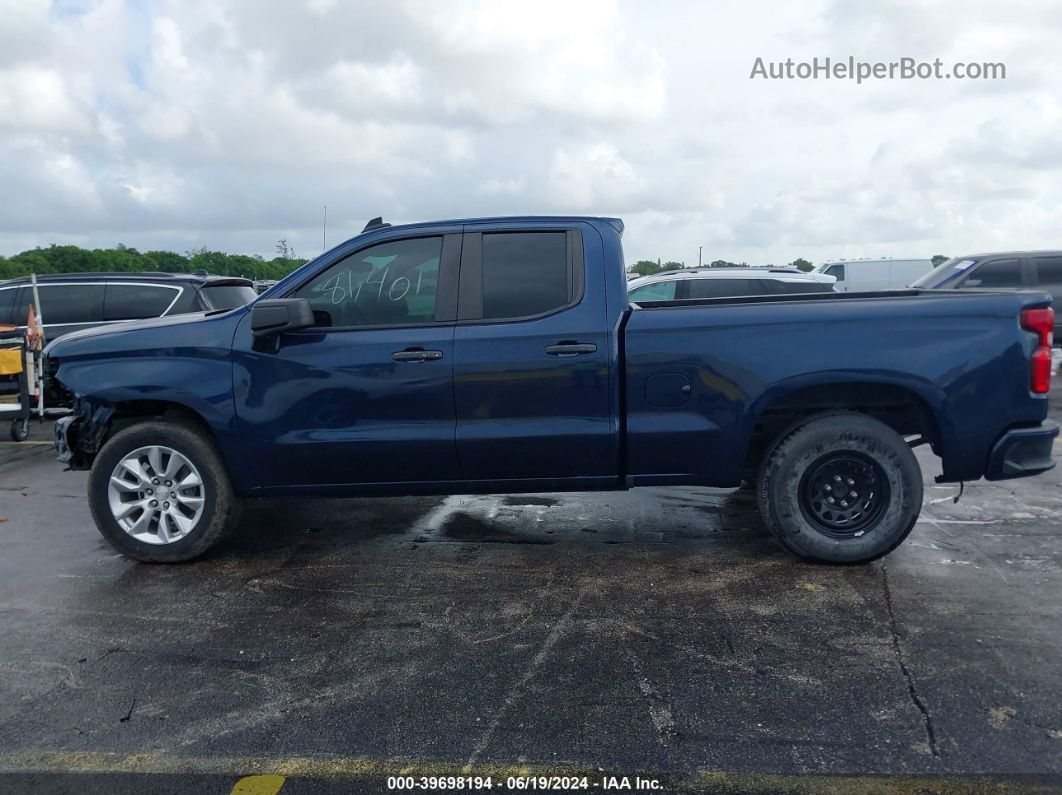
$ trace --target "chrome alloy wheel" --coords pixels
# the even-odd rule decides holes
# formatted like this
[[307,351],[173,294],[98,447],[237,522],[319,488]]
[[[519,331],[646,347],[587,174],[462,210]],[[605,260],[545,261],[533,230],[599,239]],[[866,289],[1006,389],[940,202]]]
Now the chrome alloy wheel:
[[148,446],[131,451],[117,465],[111,475],[108,487],[108,501],[113,518],[123,530],[138,541],[151,544],[170,544],[182,539],[195,529],[203,513],[205,501],[203,481],[196,467],[182,454],[171,448],[163,446]]

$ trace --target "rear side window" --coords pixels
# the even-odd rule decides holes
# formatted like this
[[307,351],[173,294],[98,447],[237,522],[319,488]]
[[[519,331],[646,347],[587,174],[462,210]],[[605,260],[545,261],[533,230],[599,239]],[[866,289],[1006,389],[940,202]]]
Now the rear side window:
[[252,286],[240,284],[206,284],[201,288],[204,299],[213,310],[224,310],[233,309],[245,305],[257,297],[257,293]]
[[159,317],[167,310],[178,294],[177,290],[159,285],[144,284],[136,285],[108,284],[105,292],[103,320],[108,321],[115,321]]
[[482,318],[487,319],[506,319],[533,316],[566,306],[571,299],[566,237],[565,232],[528,232],[524,233],[490,233],[482,235]]
[[700,279],[686,280],[688,298],[712,298],[763,295],[766,291],[761,287],[759,279],[743,279],[716,278],[712,279]]
[[12,318],[12,309],[17,288],[9,288],[7,289],[0,289],[0,324],[17,325],[22,324]]
[[651,284],[636,288],[629,293],[629,300],[635,302],[668,301],[675,300],[677,281],[672,280]]
[[[1046,286],[1062,286],[1062,256],[1053,256],[1051,257],[1039,257],[1034,259],[1039,284]],[[2,309],[0,309],[0,317],[2,317]]]
[[1022,277],[1019,259],[1006,259],[988,262],[976,268],[963,283],[962,287],[977,288],[1014,288],[1022,286]]
[[[104,284],[70,284],[68,285],[38,285],[38,292],[40,299],[42,320],[46,326],[64,324],[97,323],[101,321],[103,313]],[[16,308],[16,314],[20,319],[20,324],[24,324],[29,305],[32,301],[32,287],[23,287],[20,291]]]

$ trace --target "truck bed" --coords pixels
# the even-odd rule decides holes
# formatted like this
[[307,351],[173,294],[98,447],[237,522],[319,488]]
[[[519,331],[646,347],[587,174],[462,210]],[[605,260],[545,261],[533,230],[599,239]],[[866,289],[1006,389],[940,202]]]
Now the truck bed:
[[[758,427],[778,403],[813,387],[818,410],[843,409],[856,388],[881,396],[884,411],[896,395],[910,395],[935,421],[936,437],[928,440],[943,461],[942,481],[955,481],[981,478],[991,446],[1006,427],[1039,424],[1046,415],[1046,397],[1029,393],[1029,357],[1037,341],[1018,325],[1023,308],[1048,305],[1051,297],[1039,292],[943,291],[911,289],[868,293],[838,293],[701,299],[633,304],[625,326],[625,346],[628,456],[633,483],[654,482],[651,473],[667,472],[697,482],[737,484],[743,476],[743,460]],[[647,392],[649,380],[664,374],[689,383],[690,399],[682,405],[664,409]]]
[[[784,303],[818,301],[839,301],[898,298],[908,298],[920,296],[955,297],[1013,293],[1015,291],[965,290],[900,289],[880,291],[854,292],[795,293],[789,294],[688,299],[632,303],[632,307],[638,307],[644,309],[657,309],[677,306],[764,303]],[[1030,294],[1039,295],[1034,291]]]

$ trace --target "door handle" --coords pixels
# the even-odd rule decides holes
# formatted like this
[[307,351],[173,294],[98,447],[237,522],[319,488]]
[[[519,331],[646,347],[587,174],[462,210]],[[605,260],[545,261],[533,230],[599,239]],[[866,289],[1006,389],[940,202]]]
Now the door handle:
[[429,361],[439,360],[443,358],[443,352],[438,350],[407,349],[402,351],[394,352],[391,358],[397,362],[406,362]]
[[546,346],[545,351],[547,354],[565,357],[574,356],[584,354],[593,353],[597,351],[597,347],[595,344],[568,342],[562,342],[562,343]]

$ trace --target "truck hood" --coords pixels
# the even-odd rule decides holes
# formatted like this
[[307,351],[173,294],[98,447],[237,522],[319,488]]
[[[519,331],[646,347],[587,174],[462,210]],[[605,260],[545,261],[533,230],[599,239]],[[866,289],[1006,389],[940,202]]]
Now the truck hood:
[[89,340],[105,338],[109,340],[119,335],[132,334],[172,327],[172,331],[163,333],[171,334],[175,340],[180,339],[183,327],[193,326],[225,314],[241,312],[245,309],[242,307],[234,310],[190,313],[163,317],[129,321],[123,321],[73,332],[64,335],[48,344],[45,350],[45,355],[50,356],[63,355],[64,348],[81,347]]

